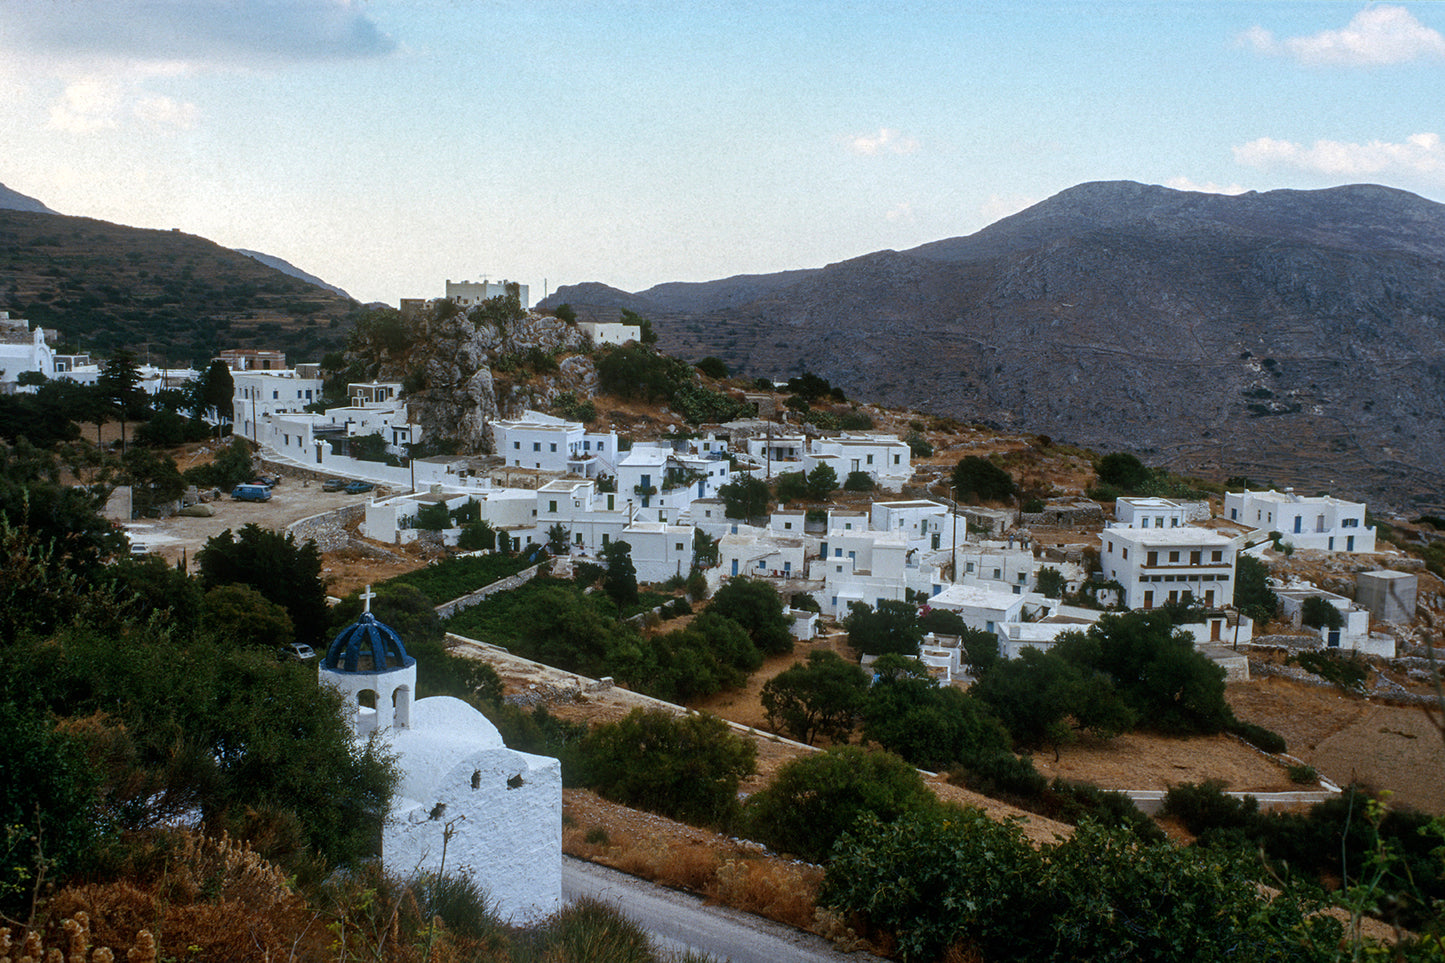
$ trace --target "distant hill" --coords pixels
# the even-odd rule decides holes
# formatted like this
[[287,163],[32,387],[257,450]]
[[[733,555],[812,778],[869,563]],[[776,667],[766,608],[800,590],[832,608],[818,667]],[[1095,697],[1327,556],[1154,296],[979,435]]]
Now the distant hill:
[[16,210],[34,213],[51,214],[57,213],[38,200],[10,189],[4,185],[0,183],[0,210]]
[[[1371,185],[1226,196],[1178,191],[1127,182],[1081,184],[969,236],[946,239],[903,252],[883,251],[813,270],[652,288],[634,296],[598,285],[585,291],[604,304],[626,297],[647,304],[664,349],[687,357],[717,355],[736,370],[772,377],[811,369],[855,395],[1109,450],[1131,450],[1153,463],[1219,477],[1235,475],[1370,498],[1379,504],[1439,509],[1445,498],[1445,207],[1407,192]],[[544,302],[589,306],[580,289],[564,286]]]
[[307,282],[344,298],[352,299],[350,295],[344,290],[298,268],[282,258],[255,251],[243,249],[234,249],[239,253],[257,260],[266,265],[287,275]]
[[358,305],[349,298],[288,275],[250,257],[180,231],[142,230],[91,219],[0,209],[0,308],[59,332],[61,341],[100,356],[118,347],[149,346],[152,354],[174,363],[203,362],[223,347],[264,347],[284,349],[292,360],[307,360],[340,346],[344,338],[344,321]]

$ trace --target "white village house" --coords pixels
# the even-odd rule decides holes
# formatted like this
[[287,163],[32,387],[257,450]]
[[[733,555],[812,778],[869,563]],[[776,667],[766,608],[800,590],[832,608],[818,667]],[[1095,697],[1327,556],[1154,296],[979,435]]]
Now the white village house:
[[1301,497],[1288,487],[1284,492],[1269,490],[1225,493],[1224,515],[1231,521],[1265,532],[1280,532],[1282,542],[1296,550],[1309,549],[1336,552],[1374,553],[1376,545],[1376,530],[1365,525],[1366,506],[1362,503],[1352,502],[1326,495]]

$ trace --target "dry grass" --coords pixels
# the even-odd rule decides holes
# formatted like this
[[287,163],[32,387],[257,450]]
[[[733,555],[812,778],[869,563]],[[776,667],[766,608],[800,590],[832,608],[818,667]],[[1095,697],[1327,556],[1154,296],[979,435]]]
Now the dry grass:
[[815,901],[823,875],[822,868],[775,856],[721,835],[613,804],[583,790],[566,790],[564,806],[568,818],[564,821],[563,848],[568,855],[604,865],[663,885],[699,894],[708,900],[828,936],[819,926]]

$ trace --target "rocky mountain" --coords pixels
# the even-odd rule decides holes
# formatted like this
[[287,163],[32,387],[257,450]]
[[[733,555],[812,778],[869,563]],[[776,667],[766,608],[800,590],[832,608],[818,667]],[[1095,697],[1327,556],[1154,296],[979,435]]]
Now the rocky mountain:
[[38,200],[10,189],[4,185],[0,183],[0,210],[14,210],[46,214],[53,214],[57,213]]
[[298,268],[282,258],[256,251],[243,249],[234,249],[239,253],[255,259],[265,265],[291,277],[304,281],[322,289],[348,299],[352,298],[346,291]]
[[904,252],[882,251],[814,270],[656,287],[634,295],[598,286],[560,288],[541,307],[567,301],[580,311],[628,307],[652,317],[663,349],[689,357],[716,354],[736,370],[775,377],[810,369],[854,395],[1110,450],[1131,450],[1153,463],[1221,478],[1232,476],[1368,498],[1377,505],[1439,509],[1445,498],[1445,207],[1406,192],[1372,185],[1226,196],[1177,191],[1127,182],[1081,184],[969,236],[942,240]]

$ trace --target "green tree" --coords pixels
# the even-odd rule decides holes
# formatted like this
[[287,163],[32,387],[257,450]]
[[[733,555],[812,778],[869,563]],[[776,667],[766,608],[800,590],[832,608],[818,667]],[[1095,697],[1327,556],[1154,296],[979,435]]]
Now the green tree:
[[813,500],[818,501],[824,500],[838,488],[838,478],[834,469],[825,464],[818,464],[807,476],[808,493]]
[[125,446],[125,424],[128,419],[138,418],[146,405],[145,393],[139,386],[140,378],[139,365],[136,353],[128,349],[119,349],[101,365],[97,386],[98,393],[109,404],[121,423],[121,436],[122,450]]
[[1055,599],[1061,598],[1067,586],[1066,579],[1060,570],[1051,566],[1044,566],[1038,571],[1036,587],[1038,592],[1048,598]]
[[496,549],[496,532],[488,521],[479,520],[465,524],[458,538],[458,548],[464,551],[491,550]]
[[635,709],[622,720],[592,727],[581,746],[586,783],[607,799],[702,825],[725,826],[736,816],[738,783],[754,771],[756,751],[752,742],[733,734],[725,722],[711,715],[695,714],[679,718],[663,711]]
[[770,726],[808,745],[813,745],[816,738],[821,737],[834,741],[846,741],[855,724],[857,714],[868,689],[869,676],[863,669],[827,649],[810,652],[806,662],[792,665],[766,683],[761,690],[761,702]]
[[555,309],[554,314],[558,319],[569,325],[575,325],[577,322],[577,317],[575,309],[568,303],[562,303]]
[[791,471],[780,473],[776,479],[776,489],[777,497],[780,502],[804,500],[811,498],[811,490],[806,477],[802,471]]
[[917,608],[910,603],[894,600],[880,600],[876,609],[859,602],[849,602],[849,614],[843,621],[851,647],[864,654],[879,655],[891,653],[912,657],[917,657],[924,633]]
[[237,644],[272,650],[277,650],[293,642],[295,633],[291,619],[284,608],[268,600],[255,589],[242,583],[215,587],[204,595],[202,626],[218,638]]
[[1324,598],[1317,596],[1312,596],[1305,599],[1301,607],[1301,620],[1304,625],[1318,629],[1322,628],[1339,629],[1344,625],[1344,618],[1338,609]]
[[1268,585],[1269,571],[1265,563],[1252,556],[1240,553],[1236,560],[1234,604],[1244,614],[1256,622],[1263,623],[1273,618],[1279,606],[1278,597]]
[[865,813],[879,825],[888,825],[907,813],[937,806],[937,801],[916,769],[890,753],[843,745],[792,760],[780,767],[767,787],[748,798],[743,816],[751,838],[814,863],[825,863],[838,838],[853,830]]
[[1042,857],[1023,835],[1018,822],[995,822],[979,809],[941,807],[910,809],[888,825],[864,815],[855,829],[836,843],[819,898],[820,905],[865,918],[871,927],[894,934],[899,954],[906,961],[942,960],[951,944],[962,945],[957,958],[1018,961],[1051,959],[1046,934],[1050,891],[1040,888],[1045,877]]
[[1152,476],[1151,470],[1132,454],[1119,452],[1103,456],[1094,468],[1100,482],[1122,490],[1127,493],[1135,493],[1148,484]]
[[1075,739],[1075,729],[1085,729],[1107,739],[1133,727],[1135,715],[1115,691],[1110,677],[1083,668],[1055,654],[1026,647],[1017,659],[1000,661],[980,677],[969,693],[988,705],[1005,726],[1016,743],[1031,748],[1052,746],[1057,762],[1059,746]]
[[212,362],[200,379],[192,383],[189,388],[192,415],[199,418],[212,417],[219,426],[230,423],[234,399],[234,380],[229,366],[224,362],[217,360]]
[[132,504],[134,513],[142,516],[149,515],[165,504],[179,501],[185,490],[186,485],[172,457],[141,447],[137,447],[126,451],[122,457],[123,471],[122,480],[132,487]]
[[733,620],[743,627],[759,650],[767,654],[779,654],[792,652],[794,643],[782,600],[773,586],[763,581],[744,578],[731,578],[717,591],[709,604],[708,611],[716,615]]
[[725,517],[736,519],[747,519],[756,518],[766,514],[771,503],[771,495],[767,483],[760,479],[750,476],[744,476],[719,488],[719,494],[725,502]]
[[3,829],[4,862],[0,869],[0,912],[12,919],[23,918],[39,879],[63,881],[87,866],[98,843],[111,829],[100,795],[100,778],[88,761],[79,740],[58,730],[39,707],[25,708],[10,702],[0,702],[0,731],[5,732],[5,778],[0,779],[0,825]]
[[1009,748],[1006,731],[981,702],[952,687],[940,687],[918,660],[890,654],[880,657],[873,665],[875,679],[862,708],[863,738],[905,758],[914,765],[937,771],[998,756]]
[[248,524],[241,529],[238,537],[229,529],[211,538],[197,556],[203,588],[207,591],[222,585],[235,584],[249,585],[268,599],[286,610],[295,628],[297,641],[314,646],[321,646],[328,621],[324,584],[321,578],[321,556],[315,542],[310,540],[298,545],[293,535],[265,530],[254,524]]
[[1167,613],[1152,610],[1103,615],[1086,633],[1065,633],[1052,651],[1075,664],[1110,675],[1122,697],[1146,727],[1168,733],[1211,733],[1221,731],[1233,717],[1224,698],[1224,670],[1194,649],[1193,637],[1175,629]]
[[974,496],[983,501],[1002,501],[1012,497],[1017,487],[1009,473],[985,458],[971,454],[959,460],[952,474],[952,483],[956,497]]
[[695,363],[697,370],[708,377],[720,380],[728,377],[729,370],[726,364],[720,359],[714,356],[707,356]]
[[844,482],[843,489],[849,492],[872,492],[876,487],[876,483],[868,473],[860,471],[851,471]]
[[603,590],[619,608],[637,604],[639,598],[636,571],[630,555],[631,544],[621,540],[614,540],[600,551],[607,570],[603,580]]

